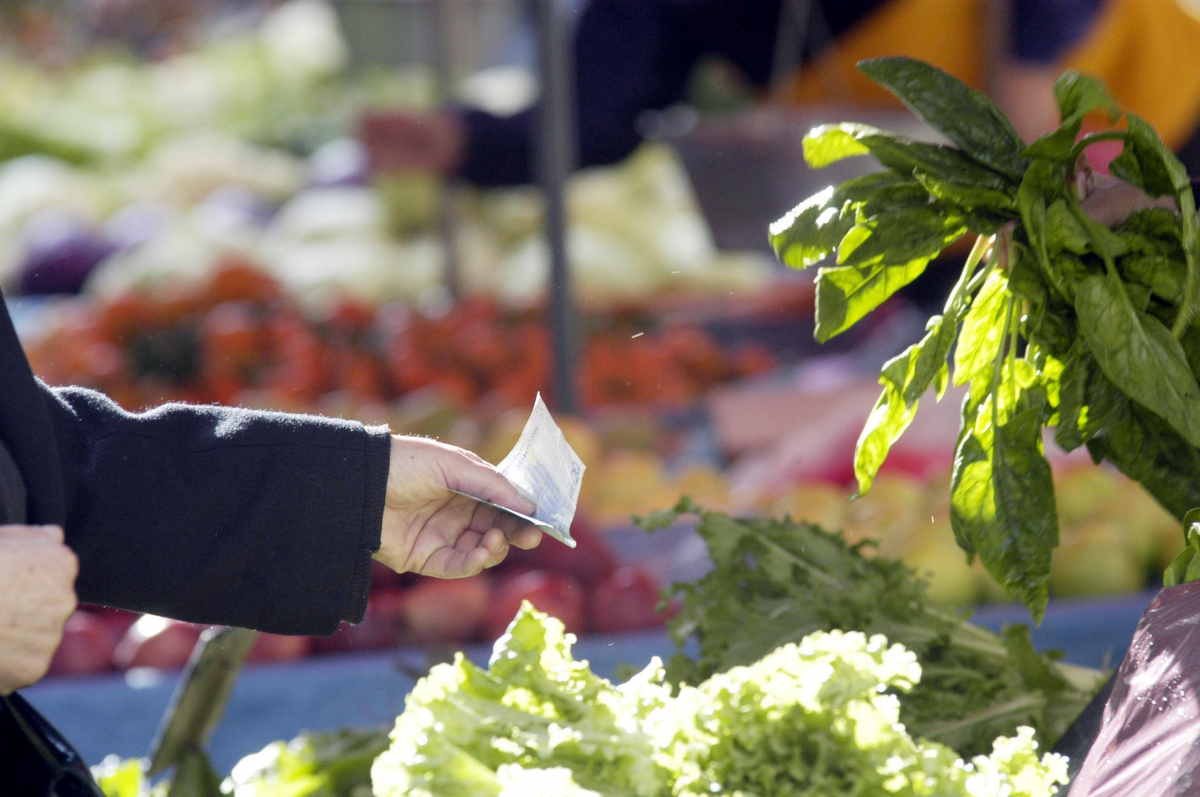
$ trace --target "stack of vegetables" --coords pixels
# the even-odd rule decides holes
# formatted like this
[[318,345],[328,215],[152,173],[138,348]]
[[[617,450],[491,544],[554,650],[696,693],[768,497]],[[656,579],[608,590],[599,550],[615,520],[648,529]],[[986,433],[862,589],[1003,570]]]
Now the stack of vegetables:
[[[679,513],[694,513],[716,568],[699,583],[674,586],[682,608],[671,629],[681,648],[698,641],[699,654],[677,655],[664,669],[657,659],[619,685],[602,678],[571,656],[572,637],[559,621],[524,605],[496,645],[487,670],[458,655],[452,663],[436,665],[414,688],[394,729],[305,736],[274,744],[240,762],[225,783],[225,794],[262,797],[437,795],[521,795],[777,795],[878,794],[1048,797],[1067,774],[1066,760],[1045,754],[1100,685],[1101,673],[1062,664],[1031,649],[1026,629],[1014,626],[999,637],[929,603],[922,584],[906,568],[809,524],[734,518],[687,503],[644,521],[650,529],[675,521]],[[142,797],[147,787],[136,761],[99,767],[111,797]],[[219,777],[201,769],[177,774],[202,797],[215,797]]]
[[[292,0],[269,11],[254,28],[222,27],[222,36],[149,64],[116,52],[93,52],[74,65],[44,70],[28,58],[0,57],[0,284],[34,293],[77,290],[91,275],[87,289],[110,295],[135,285],[170,284],[205,275],[229,252],[251,258],[297,294],[311,299],[336,289],[373,302],[416,299],[442,287],[448,255],[437,231],[442,184],[432,176],[371,176],[365,151],[352,139],[357,115],[368,106],[433,110],[435,80],[425,67],[349,72],[346,49],[332,7],[318,0]],[[727,293],[764,285],[773,271],[767,255],[718,252],[680,165],[664,146],[649,146],[623,165],[577,175],[567,188],[571,222],[568,241],[579,296],[597,303],[640,299],[673,290]],[[548,272],[539,192],[529,189],[457,192],[455,258],[465,290],[522,305],[544,297]],[[463,93],[514,109],[529,100],[528,78],[504,79],[513,69],[464,81]]]

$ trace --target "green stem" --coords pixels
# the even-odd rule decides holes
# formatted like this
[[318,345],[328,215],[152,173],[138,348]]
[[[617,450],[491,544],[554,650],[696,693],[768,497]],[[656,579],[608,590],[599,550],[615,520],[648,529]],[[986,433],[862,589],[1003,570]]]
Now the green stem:
[[1180,209],[1182,233],[1181,239],[1187,267],[1183,298],[1179,312],[1172,327],[1172,332],[1176,339],[1181,339],[1187,327],[1191,322],[1196,310],[1196,300],[1197,270],[1200,266],[1196,261],[1195,252],[1200,243],[1197,239],[1200,235],[1200,230],[1197,230],[1195,201],[1190,186],[1186,184],[1176,189],[1176,201]]
[[995,360],[994,369],[992,399],[992,412],[993,434],[999,426],[999,407],[1000,399],[1003,394],[1002,386],[1003,364],[1009,355],[1008,347],[1011,346],[1010,332],[1011,322],[1015,307],[1015,297],[1010,296],[1008,300],[1005,315],[1005,323],[1001,338],[1001,351],[998,351]]
[[1070,152],[1067,161],[1068,164],[1075,164],[1086,148],[1092,144],[1105,140],[1126,140],[1129,132],[1121,130],[1113,130],[1087,134],[1078,140]]
[[968,287],[975,269],[981,260],[989,243],[994,237],[990,238],[980,235],[976,240],[966,260],[959,278],[949,296],[944,309],[946,315],[958,312],[970,292]]

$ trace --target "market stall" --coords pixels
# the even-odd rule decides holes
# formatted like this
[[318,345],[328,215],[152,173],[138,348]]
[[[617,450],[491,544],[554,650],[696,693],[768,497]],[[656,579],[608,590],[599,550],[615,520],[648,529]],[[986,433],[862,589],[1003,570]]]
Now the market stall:
[[[1200,499],[1188,476],[1200,440],[1192,326],[1198,247],[1190,188],[1149,125],[1136,119],[1095,139],[1128,141],[1111,173],[1159,199],[1101,223],[1104,182],[1077,166],[1083,117],[1117,109],[1103,87],[1076,74],[1055,85],[1064,126],[1026,149],[998,110],[949,76],[903,58],[872,63],[867,74],[904,99],[924,121],[880,129],[894,114],[785,134],[765,150],[807,158],[793,209],[761,235],[774,249],[727,250],[704,162],[724,162],[733,128],[664,135],[619,165],[572,174],[563,4],[538,2],[532,18],[544,101],[539,188],[469,189],[424,174],[376,175],[352,133],[358,112],[384,103],[428,110],[451,94],[520,104],[530,79],[495,70],[448,82],[454,64],[370,66],[359,41],[344,41],[348,9],[297,0],[227,34],[147,62],[98,55],[56,72],[0,54],[0,109],[11,111],[0,138],[0,283],[34,372],[47,382],[97,388],[131,411],[175,400],[339,416],[448,441],[498,463],[518,441],[536,396],[545,395],[567,442],[587,468],[568,548],[550,539],[475,577],[445,582],[374,570],[365,620],[327,637],[258,636],[207,754],[220,775],[266,744],[305,732],[369,728],[379,795],[448,787],[418,761],[444,754],[507,796],[545,776],[544,793],[627,776],[655,795],[663,778],[699,790],[750,776],[724,745],[749,744],[757,718],[734,695],[798,677],[779,650],[847,677],[847,704],[782,700],[778,727],[805,727],[839,756],[892,756],[872,774],[918,782],[919,759],[947,783],[977,769],[1049,789],[1065,779],[1066,762],[1045,756],[1123,658],[1143,614],[1162,586],[1188,580],[1182,518]],[[203,626],[85,605],[71,618],[47,679],[23,693],[91,760],[145,756]],[[449,723],[456,689],[476,689],[478,726],[455,727],[450,753],[415,732],[418,715]],[[910,731],[847,743],[837,724],[896,711]],[[926,298],[900,290],[928,270],[962,274],[927,324]],[[599,718],[555,714],[564,698],[544,683],[576,679]],[[519,734],[491,748],[477,738],[504,706]],[[636,692],[634,719],[608,727],[612,705]],[[691,686],[727,712],[728,726],[709,722]],[[563,738],[604,731],[589,760]],[[883,656],[880,643],[841,632],[879,633],[904,649]],[[627,773],[628,755],[653,758],[655,772]],[[537,661],[503,679],[505,659]],[[669,665],[627,680],[657,655]],[[762,771],[789,768],[765,753]],[[401,717],[394,743],[381,735]]]

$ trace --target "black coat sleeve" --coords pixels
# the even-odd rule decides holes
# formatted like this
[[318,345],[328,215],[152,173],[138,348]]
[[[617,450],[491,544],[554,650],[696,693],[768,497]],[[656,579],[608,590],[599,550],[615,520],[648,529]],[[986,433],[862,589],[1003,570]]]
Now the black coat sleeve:
[[141,414],[128,413],[99,393],[77,388],[50,389],[41,384],[51,416],[63,477],[67,542],[81,560],[77,589],[80,601],[163,615],[196,622],[244,626],[277,633],[330,634],[342,620],[359,621],[366,609],[372,552],[378,550],[391,440],[386,431],[340,420],[221,407],[166,405]]

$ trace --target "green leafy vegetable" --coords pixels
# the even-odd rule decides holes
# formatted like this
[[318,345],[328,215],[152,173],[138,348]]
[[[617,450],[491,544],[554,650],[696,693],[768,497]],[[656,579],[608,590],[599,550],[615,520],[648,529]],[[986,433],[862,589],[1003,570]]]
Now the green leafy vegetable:
[[978,161],[1004,174],[1015,177],[1023,173],[1025,164],[1021,154],[1025,146],[1008,119],[985,95],[938,69],[915,59],[900,57],[888,57],[860,62],[859,67],[862,72],[894,94],[928,124],[940,131]]
[[[947,744],[966,757],[989,750],[992,738],[1013,733],[1018,725],[1031,725],[1044,745],[1053,744],[1100,686],[1100,673],[1055,663],[1052,657],[1038,654],[1039,666],[1031,668],[1026,658],[1015,657],[1005,640],[930,602],[924,584],[900,563],[881,556],[863,556],[869,545],[847,545],[841,536],[790,519],[738,518],[703,510],[685,498],[676,508],[640,520],[648,530],[672,524],[681,514],[698,514],[696,530],[707,546],[714,568],[697,582],[672,585],[682,607],[669,629],[681,651],[668,662],[667,673],[672,682],[698,683],[718,672],[755,662],[782,644],[797,642],[814,631],[841,629],[885,636],[915,653],[925,675],[901,704],[901,719],[914,735]],[[1045,689],[1043,667],[1056,674],[1054,689]],[[692,641],[699,644],[699,655],[686,655]]]
[[[861,62],[860,68],[952,141],[955,146],[919,142],[862,124],[824,125],[805,139],[806,155],[816,167],[847,156],[872,155],[884,171],[830,188],[772,227],[772,238],[786,263],[821,264],[817,277],[816,338],[822,342],[850,327],[922,272],[956,238],[971,231],[981,236],[941,314],[930,320],[925,337],[883,368],[881,396],[863,428],[854,461],[860,492],[868,490],[892,446],[909,426],[920,398],[932,387],[939,397],[947,382],[968,386],[951,487],[955,537],[968,556],[978,553],[989,572],[1040,619],[1046,605],[1050,555],[1058,540],[1053,496],[1041,444],[1043,427],[1054,426],[1056,443],[1070,450],[1085,445],[1096,460],[1107,460],[1141,484],[1177,517],[1200,502],[1200,492],[1192,484],[1200,464],[1200,327],[1192,324],[1200,299],[1200,223],[1186,170],[1145,119],[1124,112],[1103,85],[1087,75],[1066,71],[1053,86],[1062,124],[1027,147],[991,100],[935,67],[904,57]],[[1090,178],[1080,154],[1101,139],[1120,139],[1125,147],[1111,165],[1113,174],[1145,192],[1115,192],[1090,203],[1088,192],[1106,189]],[[1113,201],[1130,203],[1112,229],[1091,217],[1087,211]],[[1085,116],[1100,112],[1128,126],[1079,136]],[[1152,205],[1155,196],[1172,196],[1175,211]]]
[[772,650],[759,659],[671,692],[657,661],[619,686],[593,675],[584,662],[575,661],[561,623],[525,605],[495,648],[488,671],[473,666],[460,655],[453,664],[439,665],[417,684],[393,730],[391,747],[375,761],[371,776],[376,797],[452,797],[459,795],[506,797],[698,797],[715,794],[808,797],[841,794],[956,797],[991,793],[1022,797],[1049,797],[1066,778],[1066,759],[1053,754],[1039,756],[1032,728],[1018,727],[1011,737],[991,738],[984,753],[965,761],[945,745],[913,737],[899,721],[903,695],[921,680],[923,670],[912,653],[882,636],[851,632],[817,632]]

